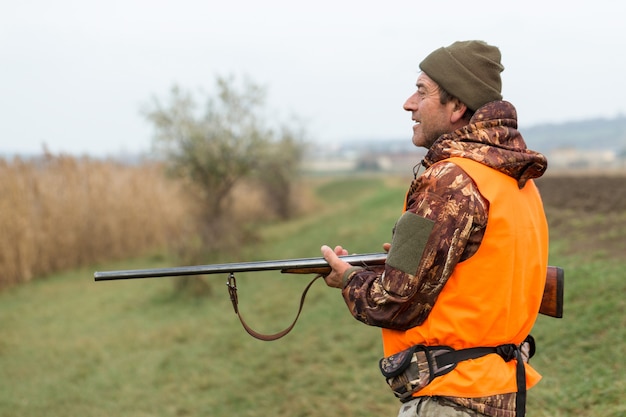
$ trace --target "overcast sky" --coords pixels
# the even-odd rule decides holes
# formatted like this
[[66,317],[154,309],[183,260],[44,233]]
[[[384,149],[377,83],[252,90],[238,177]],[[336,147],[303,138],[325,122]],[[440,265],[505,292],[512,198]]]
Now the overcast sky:
[[279,121],[295,116],[304,122],[309,138],[325,143],[353,139],[410,139],[412,121],[401,105],[414,89],[420,60],[433,50],[458,40],[481,39],[500,47],[503,55],[503,96],[518,108],[520,127],[600,117],[610,118],[625,114],[626,34],[626,2],[618,0],[568,1],[393,1],[201,0],[24,0],[4,2],[0,12],[0,153],[40,153],[44,144],[54,153],[99,155],[142,152],[150,149],[152,129],[139,110],[154,96],[165,99],[174,83],[188,90],[214,91],[216,75],[246,77],[267,88],[267,106]]

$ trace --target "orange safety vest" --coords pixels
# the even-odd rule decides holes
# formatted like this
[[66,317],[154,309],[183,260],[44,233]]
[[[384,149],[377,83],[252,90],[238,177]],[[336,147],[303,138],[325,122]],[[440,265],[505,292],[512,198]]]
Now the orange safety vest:
[[[533,181],[529,180],[520,191],[516,180],[485,165],[468,159],[455,157],[445,160],[462,168],[475,182],[480,192],[489,202],[488,224],[480,247],[472,257],[457,264],[450,278],[443,288],[426,320],[420,325],[405,331],[382,329],[385,357],[419,344],[430,346],[449,346],[455,349],[494,346],[511,343],[521,344],[530,332],[537,317],[544,290],[548,256],[548,228],[540,195]],[[437,378],[413,396],[434,396],[479,397],[516,392],[516,361],[505,362],[497,353],[460,362],[453,371]],[[530,365],[526,364],[526,384],[529,389],[542,378]]]

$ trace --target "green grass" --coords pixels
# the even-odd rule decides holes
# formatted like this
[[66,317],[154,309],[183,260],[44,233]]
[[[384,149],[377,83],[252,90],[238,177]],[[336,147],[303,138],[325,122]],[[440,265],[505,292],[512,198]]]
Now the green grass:
[[578,259],[554,257],[553,263],[561,263],[566,269],[565,307],[563,320],[540,317],[533,332],[538,344],[538,355],[531,361],[545,376],[537,388],[530,391],[529,408],[536,411],[533,415],[546,416],[626,416],[626,404],[623,397],[626,392],[625,360],[626,326],[625,301],[626,285],[623,261],[593,262],[579,263]]
[[[167,267],[168,259],[146,258],[123,263],[114,263],[52,276],[0,293],[0,416],[286,416],[396,416],[398,405],[376,368],[382,353],[379,330],[360,324],[350,316],[338,292],[318,281],[312,288],[299,321],[292,333],[277,342],[263,342],[253,339],[241,328],[226,292],[225,277],[209,276],[211,293],[200,298],[174,293],[172,278],[94,283],[93,270]],[[624,261],[585,262],[561,249],[567,245],[554,236],[550,263],[566,269],[565,317],[560,320],[541,316],[533,332],[539,346],[533,364],[545,378],[529,393],[528,416],[620,416],[626,413],[622,394],[626,393],[624,354],[626,334]],[[243,247],[236,255],[221,254],[220,261],[230,261],[318,256],[321,244],[343,244],[352,252],[379,252],[382,243],[390,240],[391,229],[400,212],[406,183],[361,178],[324,183],[318,190],[321,206],[313,215],[282,224],[266,225],[260,231],[264,242]],[[287,326],[295,315],[300,294],[310,277],[260,273],[237,276],[240,308],[249,325],[261,332],[273,333]]]

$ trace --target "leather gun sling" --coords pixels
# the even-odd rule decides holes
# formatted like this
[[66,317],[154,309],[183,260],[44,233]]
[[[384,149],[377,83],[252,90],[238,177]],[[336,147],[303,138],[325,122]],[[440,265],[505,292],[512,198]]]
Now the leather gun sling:
[[315,281],[323,275],[318,275],[310,281],[308,285],[305,288],[301,296],[300,302],[297,314],[291,325],[279,332],[274,334],[264,334],[254,331],[245,321],[239,311],[238,306],[237,288],[234,274],[231,273],[228,280],[227,284],[230,297],[233,307],[243,327],[249,335],[257,339],[264,341],[273,341],[283,337],[291,331],[295,325],[303,308],[307,292]]

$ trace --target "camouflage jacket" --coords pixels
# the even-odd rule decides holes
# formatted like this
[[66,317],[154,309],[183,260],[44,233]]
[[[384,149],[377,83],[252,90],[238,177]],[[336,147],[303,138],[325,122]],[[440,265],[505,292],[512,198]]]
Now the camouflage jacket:
[[[453,157],[469,158],[487,165],[516,179],[521,189],[528,179],[540,177],[548,166],[544,156],[528,149],[521,135],[518,131],[516,110],[510,103],[503,101],[494,101],[480,108],[465,127],[440,137],[429,150],[422,163],[427,170],[413,181],[407,194],[407,210],[434,221],[434,226],[415,275],[407,274],[388,265],[357,272],[351,276],[342,291],[345,300],[354,317],[367,324],[385,328],[404,330],[421,324],[427,317],[456,264],[471,257],[479,247],[488,221],[488,201],[483,198],[472,180],[463,170],[451,163],[441,161]],[[500,417],[510,417],[515,415],[515,393],[474,399],[460,398],[451,398],[454,402],[485,414]]]

